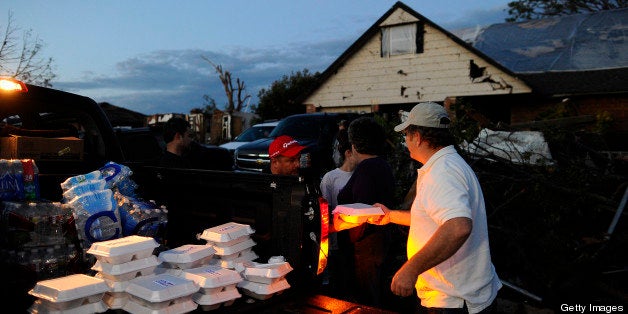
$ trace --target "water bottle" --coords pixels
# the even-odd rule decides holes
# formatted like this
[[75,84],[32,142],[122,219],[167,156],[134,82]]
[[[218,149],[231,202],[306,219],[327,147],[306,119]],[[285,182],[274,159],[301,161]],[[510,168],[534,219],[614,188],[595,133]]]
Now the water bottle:
[[80,256],[75,245],[73,244],[68,244],[67,248],[66,249],[66,258],[67,262],[66,269],[66,275],[73,274],[78,272]]
[[106,189],[106,181],[103,179],[96,179],[94,180],[90,180],[82,182],[72,187],[63,193],[63,197],[65,201],[70,201],[76,197],[84,194],[88,192],[93,192]]
[[16,263],[26,268],[30,268],[31,266],[31,262],[30,257],[28,251],[22,250],[18,251],[17,252],[13,251],[9,252],[10,258],[14,258]]
[[55,248],[51,247],[48,247],[44,256],[43,265],[44,274],[44,278],[53,278],[58,276],[59,268],[59,261],[57,256],[55,252]]
[[32,270],[36,273],[39,279],[42,274],[43,264],[43,260],[41,254],[37,248],[32,248],[34,249],[31,249],[29,258],[30,262],[30,266]]
[[102,176],[107,182],[109,189],[116,186],[127,179],[132,175],[132,171],[129,167],[113,162],[108,162],[101,168],[98,170],[101,172]]
[[87,211],[91,214],[95,214],[102,211],[113,211],[116,207],[116,203],[113,197],[113,192],[108,189],[102,190],[87,192],[74,198],[67,204],[73,208],[80,208]]
[[0,159],[0,200],[7,201],[20,200],[24,198],[24,188],[23,184],[21,162],[20,163],[19,167],[12,160]]
[[33,231],[31,234],[32,241],[37,245],[42,245],[46,244],[50,235],[51,231],[51,227],[49,217],[50,215],[46,206],[40,204],[35,202],[31,202],[27,204],[28,208],[27,211],[29,216],[29,220],[33,223]]
[[60,184],[63,191],[65,191],[80,183],[91,180],[100,179],[102,178],[101,172],[99,170],[95,170],[86,174],[82,174],[77,176],[70,177]]
[[84,247],[90,247],[93,242],[113,239],[117,238],[122,234],[121,230],[120,219],[115,201],[111,190],[107,189],[101,191],[89,192],[77,197],[67,204],[72,210],[76,226],[79,236],[84,242]]
[[14,179],[15,189],[14,199],[19,200],[23,200],[25,197],[24,174],[23,166],[21,161],[16,159],[9,160],[10,170]]
[[[25,159],[20,161],[16,159],[15,170],[16,172],[18,167],[21,167],[23,172],[22,174],[24,187],[24,198],[27,200],[35,200],[39,198],[39,187],[38,176],[39,172],[34,160],[30,159]],[[19,164],[16,163],[19,162]]]
[[4,159],[0,159],[0,199],[8,201],[8,200],[12,200],[13,189],[8,188],[10,187],[7,181],[11,173],[9,164],[8,160]]

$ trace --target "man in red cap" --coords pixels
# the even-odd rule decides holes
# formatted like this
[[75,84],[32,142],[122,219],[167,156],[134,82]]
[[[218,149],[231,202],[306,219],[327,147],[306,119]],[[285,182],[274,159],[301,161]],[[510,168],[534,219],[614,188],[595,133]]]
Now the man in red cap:
[[283,135],[276,138],[269,146],[270,168],[272,174],[283,175],[298,175],[298,171],[300,163],[300,153],[306,147],[301,145],[291,137],[286,135]]

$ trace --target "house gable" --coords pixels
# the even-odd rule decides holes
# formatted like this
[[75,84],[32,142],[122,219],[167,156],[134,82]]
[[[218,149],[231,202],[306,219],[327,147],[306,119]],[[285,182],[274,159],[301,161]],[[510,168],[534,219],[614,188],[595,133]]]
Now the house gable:
[[[468,45],[403,4],[398,2],[324,72],[319,86],[305,99],[304,103],[329,111],[347,110],[370,111],[370,106],[392,104],[410,104],[422,101],[444,101],[446,97],[524,93],[531,93],[530,88],[510,72]],[[407,24],[418,23],[423,27],[417,28],[424,30],[422,52],[391,56],[382,56],[382,27]]]

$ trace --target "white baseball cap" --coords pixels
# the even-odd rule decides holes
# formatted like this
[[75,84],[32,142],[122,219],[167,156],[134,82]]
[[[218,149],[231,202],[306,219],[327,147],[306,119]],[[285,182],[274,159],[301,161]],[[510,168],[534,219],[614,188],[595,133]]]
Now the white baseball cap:
[[[394,127],[395,132],[401,132],[409,126],[412,125],[435,128],[448,128],[450,123],[448,113],[444,107],[436,103],[430,102],[420,103],[414,106],[408,115],[404,122]],[[443,118],[447,118],[444,121]]]

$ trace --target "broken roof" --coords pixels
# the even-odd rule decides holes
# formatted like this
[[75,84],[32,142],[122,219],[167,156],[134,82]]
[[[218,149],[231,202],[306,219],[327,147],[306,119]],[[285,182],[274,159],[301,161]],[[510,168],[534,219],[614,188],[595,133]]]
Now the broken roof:
[[582,71],[624,68],[628,67],[628,8],[548,18],[517,23],[506,23],[490,25],[479,33],[473,42],[473,46],[515,73],[562,71]]

